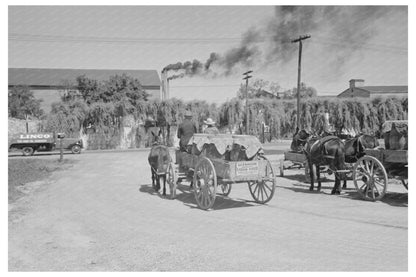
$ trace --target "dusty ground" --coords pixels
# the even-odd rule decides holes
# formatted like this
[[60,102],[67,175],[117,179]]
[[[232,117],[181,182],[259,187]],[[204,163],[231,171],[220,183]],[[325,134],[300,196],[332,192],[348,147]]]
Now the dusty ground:
[[[389,193],[383,201],[373,203],[359,200],[353,189],[345,190],[341,196],[329,195],[333,182],[325,182],[321,193],[310,193],[307,184],[302,183],[302,170],[287,170],[285,178],[277,178],[278,185],[274,198],[266,205],[259,205],[253,202],[247,186],[242,184],[234,186],[229,198],[217,198],[212,211],[203,211],[197,208],[192,194],[186,185],[181,186],[176,200],[168,200],[153,192],[151,186],[150,171],[146,160],[148,151],[128,151],[124,152],[86,153],[79,155],[66,155],[65,158],[74,160],[73,166],[64,171],[55,171],[47,181],[28,185],[34,189],[9,207],[9,271],[406,271],[408,267],[408,222],[407,193],[403,187],[395,183],[390,186]],[[52,155],[44,155],[41,159],[57,159]]]

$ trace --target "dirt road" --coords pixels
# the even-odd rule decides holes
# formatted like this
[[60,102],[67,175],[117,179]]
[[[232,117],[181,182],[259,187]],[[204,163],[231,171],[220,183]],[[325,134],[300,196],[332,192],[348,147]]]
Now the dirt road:
[[[406,271],[408,267],[407,252],[408,248],[407,193],[401,186],[394,183],[384,201],[373,203],[359,200],[349,182],[350,189],[343,192],[341,196],[329,195],[333,182],[323,183],[323,192],[310,194],[307,184],[301,182],[302,170],[287,170],[285,178],[277,178],[278,185],[274,198],[266,206],[253,203],[247,185],[234,185],[229,198],[218,198],[212,211],[204,211],[196,208],[195,200],[187,185],[181,186],[176,200],[168,200],[153,192],[147,160],[147,151],[92,153],[77,155],[65,155],[66,159],[77,160],[71,169],[54,173],[47,184],[40,183],[32,184],[33,192],[9,207],[9,271]],[[44,159],[57,159],[57,156],[45,156]]]

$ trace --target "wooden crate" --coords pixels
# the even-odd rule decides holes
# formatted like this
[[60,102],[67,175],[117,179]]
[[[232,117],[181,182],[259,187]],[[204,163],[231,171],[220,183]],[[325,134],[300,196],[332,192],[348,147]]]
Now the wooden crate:
[[377,159],[381,162],[383,163],[384,157],[384,150],[382,149],[367,149],[366,151],[365,149],[365,154],[369,156],[371,156]]
[[255,181],[264,178],[267,162],[266,160],[244,161],[226,161],[218,159],[214,159],[210,161],[212,161],[218,178],[226,179],[237,182],[240,181]]
[[285,152],[284,155],[284,160],[291,161],[291,162],[304,163],[306,161],[306,157],[305,154],[296,152]]
[[389,163],[400,163],[407,164],[408,162],[408,151],[406,150],[384,150],[384,162]]

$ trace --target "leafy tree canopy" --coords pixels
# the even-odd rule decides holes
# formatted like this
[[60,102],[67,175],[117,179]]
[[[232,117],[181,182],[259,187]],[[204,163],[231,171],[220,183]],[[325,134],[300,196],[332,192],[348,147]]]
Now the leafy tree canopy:
[[25,119],[27,115],[38,118],[43,115],[44,111],[40,108],[40,104],[42,100],[36,99],[35,98],[32,91],[26,86],[16,86],[11,89],[8,93],[8,113],[10,117]]
[[[306,98],[315,97],[317,96],[317,92],[315,88],[311,87],[309,87],[304,83],[302,81],[300,88],[300,97],[302,98]],[[284,94],[284,98],[287,99],[293,99],[297,97],[297,87],[295,87],[290,90],[285,91]]]
[[[247,88],[248,92],[248,97],[251,98],[257,98],[261,97],[261,93],[262,91],[266,91],[274,95],[277,95],[281,87],[280,86],[277,82],[272,82],[258,78],[259,79],[255,79],[252,83],[249,83]],[[245,98],[246,92],[246,85],[242,83],[237,93],[238,98],[242,99]]]
[[129,102],[122,105],[126,106],[131,105],[136,106],[139,101],[147,101],[148,95],[138,80],[124,74],[122,75],[117,75],[113,76],[108,80],[100,82],[96,80],[90,79],[85,76],[79,76],[76,81],[78,90],[83,99],[88,105],[96,102],[102,102],[106,103],[113,102]]

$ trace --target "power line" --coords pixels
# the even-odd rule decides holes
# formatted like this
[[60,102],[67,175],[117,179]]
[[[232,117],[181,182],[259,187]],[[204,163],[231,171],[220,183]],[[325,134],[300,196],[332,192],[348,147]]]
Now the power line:
[[319,41],[315,41],[310,43],[315,44],[330,45],[339,46],[343,46],[347,48],[353,48],[363,50],[373,51],[388,52],[394,53],[400,55],[407,55],[408,50],[406,49],[392,49],[386,48],[374,47],[358,44],[353,44],[351,43],[348,45],[338,43]]
[[[349,40],[336,39],[323,36],[315,36],[314,34],[314,37],[318,38],[320,42],[321,41],[331,43],[335,45],[364,45],[367,47],[378,47],[387,49],[398,50],[407,51],[407,48],[395,46],[394,45],[375,43],[371,43],[365,42],[367,43],[363,44],[356,42],[352,42]],[[365,40],[365,37],[361,39]]]
[[[45,42],[68,43],[122,43],[130,44],[147,43],[190,44],[194,43],[198,44],[205,43],[234,43],[241,42],[242,37],[236,37],[186,38],[155,38],[125,37],[108,37],[86,36],[72,36],[50,35],[15,33],[10,33],[8,37],[9,41],[22,41]],[[311,43],[318,44],[340,46],[348,48],[353,48],[367,50],[371,50],[395,52],[399,54],[407,54],[408,50],[409,49],[386,44],[366,43],[362,43],[352,42],[348,40],[339,40],[327,39],[324,37],[316,37],[320,39]],[[275,41],[283,44],[291,42],[288,40],[282,40],[280,41],[274,40],[274,36],[259,36],[256,40],[252,40],[251,43],[262,43]]]
[[177,86],[170,86],[170,88],[176,88],[193,87],[239,87],[242,85],[182,85],[184,86],[179,85]]
[[241,41],[242,37],[215,38],[150,38],[128,37],[107,37],[85,36],[71,36],[49,35],[21,34],[14,33],[10,33],[9,36],[9,40],[20,41],[29,41],[52,42],[81,42],[104,43],[217,43],[232,42]]
[[[242,37],[219,37],[197,38],[164,38],[150,37],[146,38],[136,37],[109,37],[87,36],[73,36],[51,35],[16,33],[9,33],[9,40],[26,40],[35,41],[68,42],[159,42],[163,43],[168,42],[226,42],[242,41]],[[370,43],[360,44],[352,42],[349,40],[332,39],[321,36],[315,36],[323,42],[327,42],[336,45],[354,45],[372,47],[378,47],[386,49],[407,51],[407,48],[384,44]],[[264,42],[269,40],[273,40],[274,36],[270,35],[268,36],[260,36],[255,40],[250,41],[252,42]],[[275,40],[276,42],[283,43],[290,43],[290,40]]]

